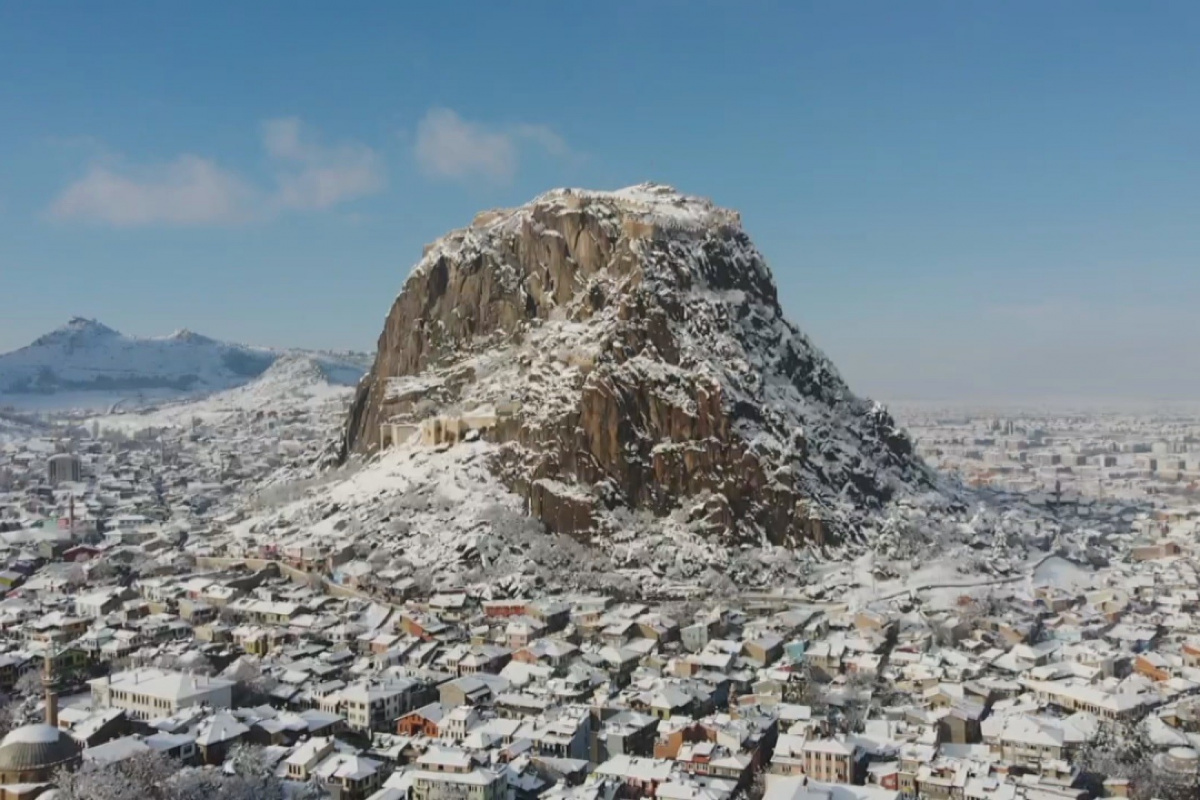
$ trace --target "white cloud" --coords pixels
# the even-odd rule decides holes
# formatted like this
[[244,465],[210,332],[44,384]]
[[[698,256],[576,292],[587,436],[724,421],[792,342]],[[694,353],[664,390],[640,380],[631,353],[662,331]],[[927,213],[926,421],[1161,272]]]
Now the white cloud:
[[562,136],[546,125],[536,124],[522,124],[514,127],[513,134],[518,138],[527,140],[537,145],[548,154],[556,157],[563,158],[571,157],[573,153]]
[[381,190],[385,184],[383,159],[372,149],[356,142],[324,147],[295,117],[264,122],[262,140],[267,155],[276,170],[274,186],[257,186],[203,156],[184,154],[165,164],[137,167],[106,159],[93,164],[82,178],[66,188],[51,205],[50,215],[63,220],[85,220],[121,227],[156,225],[219,225],[264,218],[286,210],[322,210]]
[[267,121],[263,127],[263,142],[269,156],[280,162],[288,162],[290,166],[281,168],[277,175],[278,187],[273,201],[286,208],[316,210],[325,209],[342,202],[377,192],[386,185],[382,160],[374,150],[361,144],[351,143],[330,147],[320,146],[295,117]]
[[301,141],[301,121],[296,117],[269,120],[263,123],[263,143],[269,155],[275,158],[284,159],[303,160],[311,155],[310,148]]
[[504,127],[492,127],[466,120],[449,108],[432,108],[417,124],[414,153],[419,166],[431,177],[459,180],[480,176],[498,182],[512,180],[519,166],[521,144],[528,144],[549,155],[559,158],[571,157],[572,153],[565,140],[548,126],[536,124],[521,124]]
[[129,227],[155,224],[198,225],[238,222],[250,217],[254,192],[243,180],[209,160],[195,155],[183,155],[168,163],[152,167],[121,170],[107,165],[93,165],[85,176],[68,187],[52,204],[51,213],[58,218],[90,220],[120,227]]

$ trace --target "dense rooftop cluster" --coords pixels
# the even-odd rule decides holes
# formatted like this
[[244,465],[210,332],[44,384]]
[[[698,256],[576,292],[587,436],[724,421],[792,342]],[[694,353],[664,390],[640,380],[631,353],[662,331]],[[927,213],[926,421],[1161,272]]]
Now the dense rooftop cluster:
[[[57,784],[60,797],[101,797],[105,781],[169,780],[180,789],[223,780],[220,797],[334,797],[349,800],[588,800],[647,797],[671,800],[969,798],[1187,797],[1196,787],[1200,730],[1200,641],[1196,511],[1187,491],[1098,492],[1067,486],[1007,505],[985,506],[959,527],[956,549],[939,559],[900,556],[920,507],[874,531],[864,552],[845,562],[810,553],[802,576],[776,585],[699,594],[667,566],[632,569],[621,586],[588,585],[582,548],[526,526],[508,494],[474,509],[486,473],[430,489],[413,478],[414,462],[454,458],[456,476],[468,476],[481,441],[395,449],[365,467],[321,470],[346,395],[317,393],[271,406],[218,398],[141,415],[10,421],[0,448],[0,584],[0,689],[9,697],[0,720],[13,731],[0,745],[0,797],[36,797]],[[956,421],[918,424],[918,447],[948,450],[964,433],[1028,425]],[[1087,422],[1089,447],[1135,461],[1164,447],[1121,453],[1130,431]],[[1022,432],[1031,473],[1039,476],[1040,450],[1067,452],[1055,435]],[[734,554],[697,545],[676,557],[741,564]],[[1118,480],[1156,490],[1159,471],[1128,470]],[[1187,433],[1167,445],[1186,463]],[[557,577],[545,568],[563,558]]]

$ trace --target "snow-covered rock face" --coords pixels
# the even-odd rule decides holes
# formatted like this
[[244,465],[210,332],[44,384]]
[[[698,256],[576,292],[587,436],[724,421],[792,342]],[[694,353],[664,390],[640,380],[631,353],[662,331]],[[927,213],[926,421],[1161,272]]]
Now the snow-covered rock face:
[[643,510],[718,540],[786,544],[832,541],[857,528],[896,495],[928,490],[931,477],[884,408],[853,396],[829,361],[782,314],[770,270],[732,212],[660,185],[643,185],[615,192],[554,190],[517,209],[487,212],[428,247],[388,314],[373,369],[361,384],[347,424],[345,454],[371,454],[380,448],[382,422],[418,423],[434,415],[495,419],[481,434],[497,444],[489,468],[550,530],[586,538],[618,534],[626,509]]
[[[75,318],[62,327],[43,336],[24,348],[0,356],[0,396],[30,396],[96,392],[114,396],[151,392],[162,396],[203,394],[242,385],[265,373],[286,352],[225,343],[185,330],[160,338],[139,338],[126,336],[94,320]],[[334,383],[354,385],[365,370],[365,360],[354,355],[340,356],[321,353],[310,356]]]

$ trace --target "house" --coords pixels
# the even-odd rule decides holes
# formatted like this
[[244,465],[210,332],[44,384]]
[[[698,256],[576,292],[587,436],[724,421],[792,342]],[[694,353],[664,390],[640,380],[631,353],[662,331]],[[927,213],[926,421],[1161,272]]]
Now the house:
[[438,734],[439,738],[460,742],[466,737],[471,728],[480,723],[481,718],[477,708],[470,706],[459,706],[443,716],[438,728]]
[[510,599],[506,600],[486,601],[481,605],[485,616],[490,619],[500,619],[525,615],[528,601],[520,599]]
[[530,664],[540,663],[558,669],[565,668],[580,650],[572,643],[556,639],[546,638],[536,640],[524,646],[512,655],[513,660],[523,663]]
[[396,731],[398,735],[407,736],[419,736],[438,737],[440,730],[440,724],[446,713],[445,707],[440,703],[435,702],[421,707],[401,716],[396,722]]
[[1024,714],[1014,714],[1006,717],[986,719],[982,724],[984,740],[992,751],[1010,763],[1033,769],[1039,769],[1048,762],[1069,761],[1082,746],[1095,734],[1097,722],[1094,716],[1082,714],[1059,720],[1047,717]]
[[834,739],[820,739],[805,742],[800,751],[804,762],[804,771],[811,779],[829,783],[845,784],[857,782],[856,770],[857,766],[856,759],[858,752],[856,747]]
[[412,772],[411,795],[413,800],[504,800],[508,793],[507,773],[504,769],[492,770],[477,766],[471,756],[463,751],[433,747],[417,759],[416,770]]
[[1171,667],[1164,655],[1154,652],[1146,652],[1135,656],[1133,664],[1134,671],[1147,677],[1153,681],[1160,682],[1169,680],[1172,676]]
[[506,648],[486,644],[472,646],[468,652],[455,663],[455,669],[460,676],[482,673],[498,674],[512,657],[512,653]]
[[283,762],[288,780],[300,783],[308,782],[312,777],[317,766],[334,751],[335,740],[331,737],[315,737],[300,744]]
[[235,744],[246,739],[251,729],[229,713],[221,711],[206,719],[201,725],[195,740],[195,744],[200,753],[203,763],[210,765],[221,765]]
[[452,707],[463,705],[475,705],[483,702],[494,696],[493,685],[497,685],[499,692],[507,687],[508,682],[499,677],[489,680],[490,676],[477,675],[463,677],[444,683],[438,687],[441,702],[443,706]]
[[762,667],[768,666],[780,658],[783,653],[783,640],[777,636],[768,634],[743,643],[743,653],[747,659]]
[[199,753],[195,736],[187,734],[159,732],[145,737],[143,741],[152,750],[187,765],[193,765],[198,761]]
[[153,668],[139,668],[88,681],[94,703],[97,707],[122,709],[135,719],[146,720],[170,716],[187,707],[205,705],[215,708],[231,708],[233,681]]
[[527,607],[527,615],[542,624],[547,632],[553,633],[561,631],[569,624],[571,616],[571,606],[566,603],[547,599],[542,599],[530,603]]
[[1024,682],[1040,701],[1057,706],[1068,711],[1085,711],[1103,719],[1112,720],[1133,718],[1144,707],[1161,702],[1158,697],[1154,695],[1112,693],[1070,680],[1052,681],[1041,681],[1032,680]]
[[122,598],[121,593],[116,590],[105,590],[77,596],[74,600],[75,613],[79,616],[94,619],[101,617],[115,610],[121,606]]
[[424,770],[418,770],[412,773],[412,800],[504,800],[508,791],[507,773],[502,770],[493,771],[481,768],[477,768],[467,772],[432,772]]
[[630,798],[655,797],[659,786],[671,779],[673,762],[667,760],[619,755],[611,758],[598,766],[593,773],[600,778],[610,778],[622,784],[623,788],[622,796]]
[[410,710],[421,686],[415,681],[403,678],[389,678],[381,682],[358,682],[346,687],[336,694],[322,701],[322,710],[345,714],[349,728],[360,731],[390,731],[395,729],[397,719]]
[[313,771],[314,777],[338,800],[364,800],[378,789],[385,776],[383,762],[351,753],[334,753],[321,762]]

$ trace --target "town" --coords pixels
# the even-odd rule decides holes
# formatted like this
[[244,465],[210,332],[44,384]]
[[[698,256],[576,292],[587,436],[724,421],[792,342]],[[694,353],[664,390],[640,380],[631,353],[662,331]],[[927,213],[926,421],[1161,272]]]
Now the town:
[[845,568],[817,569],[808,583],[725,596],[646,599],[587,591],[540,592],[528,582],[488,590],[436,580],[351,531],[319,538],[297,529],[267,540],[234,536],[264,507],[324,492],[320,466],[339,403],[196,417],[177,414],[166,428],[133,415],[9,421],[0,449],[0,538],[3,542],[0,678],[8,735],[0,745],[0,798],[37,798],[70,771],[99,771],[142,758],[171,758],[202,772],[251,757],[287,796],[372,800],[665,798],[669,800],[962,798],[968,800],[1191,795],[1200,771],[1200,587],[1193,471],[1199,421],[929,418],[911,423],[921,454],[976,485],[1040,496],[1039,504],[1083,506],[1120,495],[1140,510],[1105,558],[1088,563],[1051,553],[1026,573],[957,585],[863,594]]

